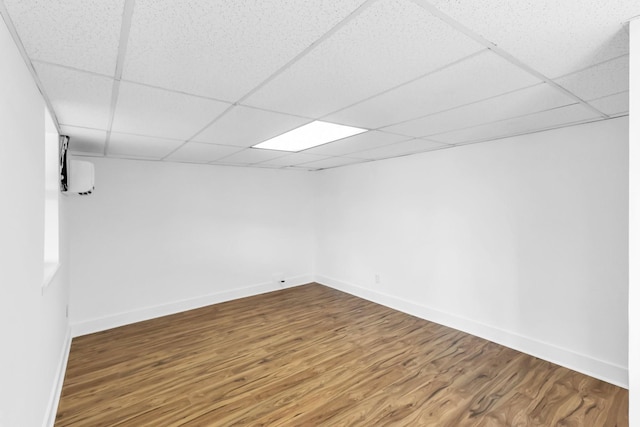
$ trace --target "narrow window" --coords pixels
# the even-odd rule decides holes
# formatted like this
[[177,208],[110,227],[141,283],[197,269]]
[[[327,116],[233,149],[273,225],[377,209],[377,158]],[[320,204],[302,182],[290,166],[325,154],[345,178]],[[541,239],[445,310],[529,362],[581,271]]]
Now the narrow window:
[[59,209],[58,205],[59,189],[59,135],[49,112],[45,107],[44,117],[45,123],[44,148],[44,158],[45,162],[44,169],[44,187],[45,191],[44,210],[44,275],[43,288],[49,285],[59,266]]

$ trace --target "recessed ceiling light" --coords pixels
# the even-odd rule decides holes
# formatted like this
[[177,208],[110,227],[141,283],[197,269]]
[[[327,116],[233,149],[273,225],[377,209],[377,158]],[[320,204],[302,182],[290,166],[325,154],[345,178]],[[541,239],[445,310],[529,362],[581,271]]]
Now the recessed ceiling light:
[[315,121],[265,141],[253,146],[253,148],[257,148],[296,152],[337,140],[365,132],[368,130],[359,128],[319,121]]

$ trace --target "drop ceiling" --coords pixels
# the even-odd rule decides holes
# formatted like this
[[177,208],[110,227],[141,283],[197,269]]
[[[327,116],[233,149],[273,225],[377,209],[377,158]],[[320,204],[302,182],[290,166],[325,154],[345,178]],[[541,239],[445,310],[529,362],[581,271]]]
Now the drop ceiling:
[[[239,166],[317,170],[484,142],[500,138],[628,115],[629,36],[627,22],[640,14],[638,0],[327,0],[323,1],[175,0],[0,0],[0,11],[24,55],[62,133],[70,136],[70,148],[76,155]],[[368,132],[296,153],[250,148],[261,142],[315,120],[365,128]]]

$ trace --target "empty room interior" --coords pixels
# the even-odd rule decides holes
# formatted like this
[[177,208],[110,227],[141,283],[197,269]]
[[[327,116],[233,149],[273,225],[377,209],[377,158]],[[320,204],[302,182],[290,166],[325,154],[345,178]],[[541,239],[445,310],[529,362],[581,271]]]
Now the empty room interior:
[[3,191],[0,218],[0,427],[65,426],[380,426],[640,426],[640,274],[632,261],[640,255],[640,19],[640,3],[633,0],[325,0],[321,1],[119,0],[0,0],[0,179]]

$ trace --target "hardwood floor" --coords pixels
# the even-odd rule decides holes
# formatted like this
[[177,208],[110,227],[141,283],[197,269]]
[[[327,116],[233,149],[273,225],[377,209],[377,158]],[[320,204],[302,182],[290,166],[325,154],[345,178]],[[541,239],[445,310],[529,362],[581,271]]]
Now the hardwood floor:
[[74,338],[55,426],[353,426],[618,426],[628,426],[628,394],[626,390],[453,329],[419,319],[316,284],[312,284],[211,306],[81,337]]

